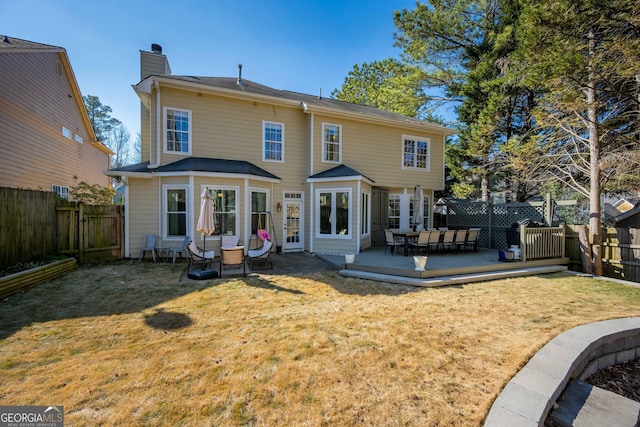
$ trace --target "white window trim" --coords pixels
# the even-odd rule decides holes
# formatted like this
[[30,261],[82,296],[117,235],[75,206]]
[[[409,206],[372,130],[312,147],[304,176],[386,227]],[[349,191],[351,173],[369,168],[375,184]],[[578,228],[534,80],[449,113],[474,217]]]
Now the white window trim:
[[[251,217],[253,213],[251,203],[251,197],[252,193],[262,193],[266,194],[266,210],[263,212],[270,212],[270,202],[271,197],[270,190],[266,188],[254,187],[249,187],[249,203],[247,211],[248,211],[248,215],[246,217],[248,221],[248,225],[247,229],[251,232]],[[262,224],[265,230],[272,225],[270,224]],[[268,222],[268,217],[267,220]]]
[[[321,160],[323,163],[340,164],[342,163],[342,158],[343,136],[342,125],[326,122],[322,123],[321,137],[322,149]],[[326,160],[326,141],[324,140],[325,132],[325,128],[328,126],[335,126],[339,128],[339,136],[340,138],[338,144],[338,161],[332,160]]]
[[[209,189],[234,190],[236,193],[235,202],[236,200],[235,211],[236,216],[235,221],[235,232],[238,236],[240,232],[240,215],[239,206],[240,202],[239,198],[240,194],[240,186],[219,185],[211,184],[206,184],[201,186],[199,195],[206,189],[208,191]],[[211,237],[215,240],[221,240],[221,235],[212,235],[207,237],[207,238]],[[198,233],[200,234],[202,240],[202,233]]]
[[[189,156],[191,155],[193,147],[193,138],[192,115],[192,110],[189,110],[167,106],[163,107],[163,124],[162,129],[163,135],[162,139],[163,143],[163,153],[167,154]],[[188,113],[188,133],[189,143],[187,152],[167,150],[167,111],[172,110],[184,112]]]
[[61,132],[63,136],[67,138],[68,139],[72,139],[72,134],[71,130],[67,128],[64,126],[62,126]]
[[[353,199],[352,194],[353,192],[351,187],[344,188],[328,188],[316,189],[315,196],[315,204],[316,222],[315,226],[316,232],[316,238],[323,239],[342,239],[349,240],[352,238],[353,220]],[[347,192],[349,195],[349,201],[348,205],[350,226],[349,227],[349,233],[342,235],[336,233],[335,227],[335,223],[332,223],[333,234],[320,234],[320,206],[319,199],[320,193],[332,193],[332,215],[336,216],[334,210],[336,206],[335,199],[337,192]]]
[[80,143],[83,143],[83,139],[80,135],[76,134],[75,133],[74,138],[75,140]]
[[[268,162],[283,163],[285,158],[285,125],[284,123],[266,120],[262,120],[262,161]],[[265,128],[266,124],[271,124],[280,125],[282,129],[282,133],[281,150],[281,159],[268,159],[265,155],[266,151],[266,147]]]
[[[164,184],[162,187],[162,218],[163,236],[163,240],[176,241],[182,241],[186,235],[189,235],[189,188],[187,184]],[[168,236],[167,205],[167,190],[181,189],[185,190],[185,222],[186,226],[185,230],[186,234],[185,236]]]
[[[431,142],[430,138],[416,136],[414,135],[402,135],[401,146],[401,168],[404,170],[410,170],[423,171],[430,172],[431,154]],[[427,145],[427,160],[425,168],[419,168],[415,166],[416,164],[417,156],[414,151],[414,162],[413,166],[405,166],[404,161],[404,148],[406,140],[413,140],[417,142],[425,142]]]

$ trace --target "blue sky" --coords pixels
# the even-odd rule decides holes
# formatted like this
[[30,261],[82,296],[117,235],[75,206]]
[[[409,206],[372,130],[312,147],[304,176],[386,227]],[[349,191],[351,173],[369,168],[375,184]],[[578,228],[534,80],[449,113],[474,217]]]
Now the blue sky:
[[318,1],[267,0],[155,1],[45,0],[1,0],[0,34],[62,47],[66,49],[83,95],[97,95],[102,103],[113,107],[112,116],[122,121],[133,137],[139,130],[139,102],[131,86],[139,81],[139,50],[149,51],[152,43],[161,44],[174,74],[209,76],[237,76],[237,64],[243,64],[243,77],[275,88],[315,94],[321,91],[325,97],[341,85],[354,64],[400,56],[400,50],[393,46],[393,35],[396,30],[393,21],[393,10],[414,9],[416,0],[374,0],[365,2],[352,0]]

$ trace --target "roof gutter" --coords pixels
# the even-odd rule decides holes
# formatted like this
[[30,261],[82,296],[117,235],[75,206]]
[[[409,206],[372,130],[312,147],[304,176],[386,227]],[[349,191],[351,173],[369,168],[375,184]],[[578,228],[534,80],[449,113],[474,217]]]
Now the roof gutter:
[[[158,81],[154,80],[154,85],[156,92],[156,158],[155,163],[147,165],[148,169],[154,169],[160,166],[160,136],[161,132],[160,125],[161,114],[160,110],[161,104],[160,85]],[[152,143],[153,139],[150,131],[150,152],[152,149]],[[151,110],[150,112],[150,120],[151,118]]]

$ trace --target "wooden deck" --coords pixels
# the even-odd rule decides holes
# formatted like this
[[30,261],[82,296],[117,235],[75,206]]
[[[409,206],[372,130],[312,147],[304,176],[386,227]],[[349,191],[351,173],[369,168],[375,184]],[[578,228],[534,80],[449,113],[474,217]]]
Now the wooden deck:
[[[570,263],[567,257],[505,262],[498,260],[498,250],[480,248],[478,252],[467,251],[440,252],[427,255],[428,259],[425,271],[416,271],[412,254],[406,257],[401,254],[395,254],[385,253],[384,248],[373,248],[356,255],[354,263],[345,264],[345,257],[341,255],[317,255],[341,269],[347,271],[357,271],[382,275],[397,276],[419,279],[425,279],[452,276],[474,275],[479,273],[506,273],[510,271],[521,271],[525,269],[530,269],[535,273],[537,267],[556,266],[565,266]],[[499,275],[504,278],[504,274]]]

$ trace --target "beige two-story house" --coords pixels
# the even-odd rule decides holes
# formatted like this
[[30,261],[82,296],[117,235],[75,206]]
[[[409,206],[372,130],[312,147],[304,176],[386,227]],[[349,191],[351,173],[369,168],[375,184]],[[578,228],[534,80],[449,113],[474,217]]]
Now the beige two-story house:
[[69,196],[69,189],[83,181],[108,187],[109,180],[102,171],[109,168],[109,155],[113,153],[96,139],[76,80],[66,52],[64,48],[23,40],[7,36],[0,37],[0,186],[53,191],[65,198]]
[[[382,228],[408,228],[412,226],[414,203],[424,207],[423,226],[430,226],[433,192],[444,187],[444,138],[455,132],[448,128],[369,107],[268,87],[243,78],[240,66],[236,78],[173,76],[167,59],[158,45],[153,45],[151,52],[141,51],[141,81],[133,86],[141,101],[142,163],[107,171],[108,176],[121,176],[126,185],[126,223],[128,256],[137,256],[146,234],[158,234],[161,246],[176,246],[187,234],[202,246],[202,238],[196,230],[201,193],[209,191],[216,230],[206,241],[207,249],[218,249],[221,234],[235,234],[247,249],[257,246],[256,229],[268,229],[275,245],[284,251],[305,251],[330,254],[355,253],[385,241]],[[416,186],[419,200],[413,200]]]

